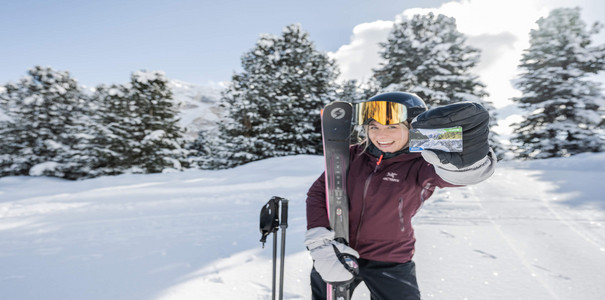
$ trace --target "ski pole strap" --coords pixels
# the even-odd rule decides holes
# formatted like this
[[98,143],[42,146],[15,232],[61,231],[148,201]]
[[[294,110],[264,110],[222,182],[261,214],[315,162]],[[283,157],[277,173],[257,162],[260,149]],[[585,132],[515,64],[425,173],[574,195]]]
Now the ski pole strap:
[[265,204],[261,210],[260,215],[260,231],[262,235],[260,241],[263,245],[263,249],[266,241],[267,236],[272,232],[276,232],[278,228],[279,224],[279,218],[278,214],[279,208],[279,197],[274,197]]

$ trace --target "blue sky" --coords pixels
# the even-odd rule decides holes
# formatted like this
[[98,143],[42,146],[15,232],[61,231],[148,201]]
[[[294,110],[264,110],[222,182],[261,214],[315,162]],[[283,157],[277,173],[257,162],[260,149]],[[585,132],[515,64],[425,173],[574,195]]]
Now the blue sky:
[[[241,72],[240,57],[253,48],[261,33],[280,35],[283,27],[298,22],[310,35],[318,50],[326,52],[337,61],[344,79],[357,79],[364,83],[380,61],[377,44],[385,40],[394,22],[418,13],[440,13],[457,18],[458,29],[468,37],[468,44],[482,50],[482,60],[475,70],[482,80],[488,86],[489,98],[499,109],[511,105],[510,98],[519,95],[510,82],[518,75],[517,66],[523,49],[528,47],[529,30],[536,27],[535,22],[554,8],[581,6],[583,20],[590,24],[597,21],[604,22],[605,1],[593,0],[454,0],[450,1],[436,0],[307,0],[303,1],[271,0],[210,1],[178,0],[170,1],[144,0],[126,1],[22,0],[18,1],[0,0],[0,84],[24,77],[28,69],[36,65],[49,66],[57,70],[66,70],[82,84],[89,86],[127,82],[132,72],[143,69],[164,71],[169,78],[201,85],[215,85],[229,81],[233,72]],[[601,32],[593,41],[601,44],[605,43],[605,32]],[[605,83],[605,73],[599,78]]]
[[233,71],[240,71],[240,58],[242,54],[252,48],[261,33],[279,34],[282,28],[292,23],[300,23],[321,51],[334,51],[349,41],[354,25],[379,20],[391,20],[408,7],[434,7],[445,1],[407,1],[385,0],[362,1],[331,0],[281,1],[273,0],[251,1],[158,1],[154,0],[134,1],[60,1],[52,0],[40,1],[24,0],[16,1],[2,0],[0,12],[0,83],[18,80],[34,65],[50,66],[60,70],[67,70],[83,84],[94,86],[101,83],[117,83],[127,81],[131,72],[141,69],[165,71],[168,77],[201,84],[230,80]]

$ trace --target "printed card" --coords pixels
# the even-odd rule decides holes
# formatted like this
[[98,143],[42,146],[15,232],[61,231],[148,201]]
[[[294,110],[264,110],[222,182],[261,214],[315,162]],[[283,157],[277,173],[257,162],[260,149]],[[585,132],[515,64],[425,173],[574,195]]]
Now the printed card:
[[463,148],[462,137],[462,126],[457,127],[434,129],[410,129],[409,136],[410,139],[409,144],[409,148],[410,152],[420,152],[425,149],[430,149],[439,150],[447,152],[462,152]]

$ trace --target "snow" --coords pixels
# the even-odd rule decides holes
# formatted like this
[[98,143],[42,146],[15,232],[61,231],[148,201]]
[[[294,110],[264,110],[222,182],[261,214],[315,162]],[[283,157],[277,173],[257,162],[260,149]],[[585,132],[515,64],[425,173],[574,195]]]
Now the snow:
[[[261,207],[274,195],[289,199],[284,299],[310,299],[309,274],[312,262],[303,245],[305,229],[305,194],[310,185],[321,173],[323,166],[322,158],[317,156],[290,156],[259,161],[232,169],[216,171],[189,170],[184,172],[144,175],[131,174],[78,181],[69,181],[45,177],[0,177],[0,287],[3,299],[256,299],[271,299],[272,236],[265,248],[261,249],[258,220]],[[439,190],[427,201],[414,220],[417,242],[415,260],[423,299],[561,299],[596,300],[605,298],[605,200],[600,189],[605,173],[605,153],[593,153],[564,158],[523,162],[504,162],[489,181],[474,186]],[[362,286],[357,289],[352,299],[369,299],[368,290]]]
[[165,73],[162,71],[137,71],[133,72],[132,77],[138,82],[146,84],[152,81],[154,81],[159,79],[165,77]]
[[155,130],[148,134],[143,140],[144,142],[147,141],[158,141],[162,139],[165,135],[165,131],[163,130]]
[[6,115],[3,111],[4,110],[0,109],[0,122],[5,121],[9,121],[12,119]]
[[[29,172],[30,176],[41,176],[43,175],[45,171],[51,171],[55,169],[59,166],[59,164],[55,162],[45,162],[43,163],[37,164],[32,167]],[[0,195],[2,194],[1,192]]]
[[34,104],[39,105],[43,103],[44,101],[44,100],[41,96],[37,95],[33,96],[29,96],[22,100],[25,105],[29,105]]

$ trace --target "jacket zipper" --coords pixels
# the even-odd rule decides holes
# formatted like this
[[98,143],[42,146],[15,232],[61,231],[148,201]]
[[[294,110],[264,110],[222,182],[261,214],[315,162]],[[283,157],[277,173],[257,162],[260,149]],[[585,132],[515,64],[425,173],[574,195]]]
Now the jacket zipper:
[[377,162],[374,170],[367,178],[364,185],[364,190],[362,200],[362,209],[360,215],[360,220],[357,229],[355,242],[357,243],[352,247],[355,249],[359,240],[359,236],[362,224],[365,211],[366,201],[366,197],[369,186],[369,185],[374,174],[376,174],[380,164],[382,161],[383,156],[382,154]]

